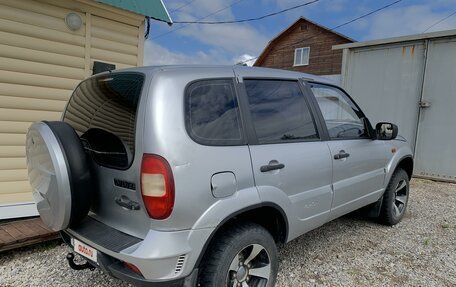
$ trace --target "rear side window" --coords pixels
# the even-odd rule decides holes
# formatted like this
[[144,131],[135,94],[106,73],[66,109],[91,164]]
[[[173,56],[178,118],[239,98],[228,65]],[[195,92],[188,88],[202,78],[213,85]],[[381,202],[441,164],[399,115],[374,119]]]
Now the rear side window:
[[318,134],[313,119],[299,85],[296,81],[278,80],[244,80],[249,103],[249,108],[252,116],[252,120],[259,143],[276,143],[292,141],[298,141],[318,139]]
[[237,100],[232,79],[218,79],[216,80],[204,80],[192,83],[187,87],[185,101],[186,125],[188,133],[196,142],[207,145],[239,145],[244,143],[241,126],[241,122]]
[[144,81],[144,75],[137,73],[113,73],[91,78],[82,82],[75,90],[67,106],[63,120],[71,125],[81,137],[84,147],[99,165],[119,169],[125,169],[129,167],[133,159],[135,147],[135,131],[137,107]]

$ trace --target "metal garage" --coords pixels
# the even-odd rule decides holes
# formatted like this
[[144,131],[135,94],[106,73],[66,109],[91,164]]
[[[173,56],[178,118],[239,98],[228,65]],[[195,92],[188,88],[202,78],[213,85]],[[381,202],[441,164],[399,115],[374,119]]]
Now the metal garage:
[[345,89],[352,95],[367,114],[372,122],[387,121],[395,123],[399,126],[399,134],[403,135],[410,142],[415,154],[415,167],[414,172],[416,176],[456,182],[456,165],[453,161],[456,155],[456,30],[438,32],[333,46],[333,49],[343,49],[342,82]]

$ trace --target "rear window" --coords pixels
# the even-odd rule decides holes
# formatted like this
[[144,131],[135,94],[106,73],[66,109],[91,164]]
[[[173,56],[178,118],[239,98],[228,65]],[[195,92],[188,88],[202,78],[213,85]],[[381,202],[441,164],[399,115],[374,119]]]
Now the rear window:
[[185,110],[186,108],[186,124],[187,130],[190,135],[196,142],[207,145],[236,145],[243,144],[243,139],[238,104],[232,79],[218,79],[216,80],[204,80],[195,82],[188,86],[186,93]]
[[98,164],[112,168],[125,169],[129,167],[133,159],[135,147],[135,129],[137,108],[144,81],[144,75],[137,73],[113,73],[91,78],[81,83],[74,92],[69,102],[64,115],[64,121],[70,124],[81,137],[84,147]]

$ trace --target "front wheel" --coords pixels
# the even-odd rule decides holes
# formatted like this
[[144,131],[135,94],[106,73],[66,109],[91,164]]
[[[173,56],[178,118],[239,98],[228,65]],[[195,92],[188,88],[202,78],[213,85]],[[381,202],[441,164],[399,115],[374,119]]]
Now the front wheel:
[[408,201],[409,195],[409,178],[407,173],[402,169],[397,169],[394,173],[384,193],[380,216],[379,218],[382,223],[392,226],[400,222],[405,213]]
[[214,242],[207,255],[200,274],[200,286],[223,287],[274,287],[278,270],[278,260],[277,249],[274,240],[268,231],[259,225],[251,223],[242,223],[238,225],[230,227],[214,239]]

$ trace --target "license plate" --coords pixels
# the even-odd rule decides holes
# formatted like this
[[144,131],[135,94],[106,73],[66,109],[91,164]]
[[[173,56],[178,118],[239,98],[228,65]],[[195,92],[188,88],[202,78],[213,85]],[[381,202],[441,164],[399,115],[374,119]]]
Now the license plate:
[[95,262],[97,262],[97,250],[91,247],[86,244],[81,242],[76,239],[73,239],[74,247],[74,251],[79,254]]

